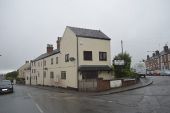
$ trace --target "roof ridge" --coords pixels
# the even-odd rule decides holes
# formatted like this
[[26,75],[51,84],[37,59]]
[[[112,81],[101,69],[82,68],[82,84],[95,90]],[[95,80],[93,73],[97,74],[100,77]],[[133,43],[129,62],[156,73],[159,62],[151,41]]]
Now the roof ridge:
[[66,27],[73,28],[81,29],[88,30],[92,30],[101,32],[100,28],[99,30],[87,28],[77,27],[68,26]]
[[67,26],[70,30],[74,32],[76,36],[81,37],[88,38],[99,39],[106,40],[110,40],[110,38],[100,30],[98,30],[83,28],[75,27]]

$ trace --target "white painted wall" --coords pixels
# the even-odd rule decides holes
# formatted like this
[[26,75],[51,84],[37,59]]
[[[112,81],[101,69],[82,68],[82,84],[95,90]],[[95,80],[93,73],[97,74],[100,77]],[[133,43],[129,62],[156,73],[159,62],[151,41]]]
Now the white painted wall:
[[110,81],[110,87],[112,88],[121,87],[122,85],[122,81],[120,80],[112,80],[114,81]]
[[[111,66],[111,60],[110,45],[110,40],[103,40],[97,39],[87,38],[79,37],[79,45],[78,43],[79,47],[79,65],[107,65]],[[92,51],[92,61],[85,61],[83,57],[83,52],[85,51]],[[107,61],[99,61],[99,52],[107,52]]]
[[[34,70],[35,68],[36,72],[34,73],[31,72],[32,79],[31,77],[31,82],[33,85],[37,85],[38,84],[43,85],[43,71],[47,72],[46,73],[46,77],[44,77],[44,85],[55,86],[67,87],[78,88],[77,80],[78,78],[77,73],[77,38],[75,34],[67,27],[66,27],[65,31],[62,38],[61,37],[60,48],[60,53],[53,55],[38,61],[36,61],[36,66],[32,65],[31,64],[31,69]],[[79,42],[78,40],[79,51],[78,49],[79,55],[79,65],[107,65],[111,66],[110,46],[110,41],[108,40],[101,40],[97,39],[85,38],[80,37],[78,38]],[[84,61],[83,56],[83,51],[93,51],[93,61]],[[99,61],[99,51],[103,52],[107,52],[107,61]],[[105,79],[111,79],[111,73],[103,72],[102,72],[98,75],[101,77]],[[65,55],[69,53],[69,57],[74,57],[75,59],[75,61],[73,61],[65,62]],[[61,79],[61,71],[66,71],[66,78],[65,80]],[[46,62],[46,66],[38,66],[38,62],[42,63],[44,59]],[[54,77],[52,80],[50,77],[50,72],[54,72]],[[58,57],[58,64],[56,64],[56,57]],[[53,58],[53,64],[51,64],[51,58]],[[48,70],[44,70],[45,67]],[[36,79],[36,75],[37,77],[37,82]],[[80,77],[79,79],[81,79],[81,75]],[[39,72],[39,76],[38,74]]]
[[20,78],[25,78],[25,71],[29,69],[27,68],[30,68],[30,63],[25,63],[25,64],[21,66],[18,70],[19,71],[18,76]]
[[28,71],[25,71],[25,83],[26,85],[30,85],[30,70],[26,70]]
[[[47,68],[47,70],[45,70],[44,71],[46,71],[46,77],[44,77],[44,85],[54,86],[58,86],[67,87],[77,88],[77,60],[73,61],[65,62],[65,55],[68,54],[69,54],[69,57],[75,57],[73,58],[77,59],[77,51],[76,47],[77,43],[77,40],[74,34],[70,29],[66,28],[65,32],[64,33],[62,39],[61,37],[60,48],[60,53],[53,55],[43,59],[43,60],[36,61],[36,66],[32,66],[32,69],[36,69],[36,73],[32,73],[32,84],[36,85],[35,75],[36,77],[37,75],[37,84],[39,84],[43,85],[43,69],[43,65],[42,67],[38,67],[38,62],[43,62],[44,59],[46,62],[46,66],[45,64],[44,68]],[[61,71],[66,71],[66,80],[62,79],[61,78]],[[54,77],[52,80],[50,77],[50,72],[52,72],[54,73]],[[58,64],[56,64],[56,57],[58,57]],[[51,58],[53,58],[53,64],[51,64]],[[39,77],[38,75],[39,72]]]

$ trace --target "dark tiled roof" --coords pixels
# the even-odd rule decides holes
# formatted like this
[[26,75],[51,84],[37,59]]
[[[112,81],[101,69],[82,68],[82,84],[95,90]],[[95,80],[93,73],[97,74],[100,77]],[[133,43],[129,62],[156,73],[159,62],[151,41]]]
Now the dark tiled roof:
[[170,54],[170,50],[169,48],[167,52],[164,51],[164,50],[159,53],[159,55],[151,56],[149,59],[149,60],[161,57],[163,55]]
[[169,54],[170,54],[170,49],[168,49],[168,52],[162,51],[161,50],[160,55]]
[[60,52],[58,49],[53,50],[51,53],[45,53],[41,55],[32,61],[37,61],[50,56],[56,54]]
[[79,67],[79,71],[110,71],[113,69],[107,65],[82,65],[80,66]]
[[67,26],[69,28],[75,33],[77,37],[92,38],[97,39],[110,40],[110,38],[101,31],[100,30],[96,30],[81,28]]

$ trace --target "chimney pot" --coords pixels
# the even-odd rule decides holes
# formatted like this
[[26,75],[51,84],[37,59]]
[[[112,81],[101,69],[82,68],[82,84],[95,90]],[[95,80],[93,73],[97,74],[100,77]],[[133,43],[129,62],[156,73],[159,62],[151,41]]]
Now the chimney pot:
[[49,44],[47,44],[47,53],[51,53],[53,50],[53,45]]
[[159,51],[157,49],[155,52],[158,57],[159,55]]
[[164,51],[167,52],[168,52],[168,48],[167,43],[164,47]]
[[61,37],[58,37],[57,42],[56,40],[57,44],[57,49],[60,50],[60,45]]
[[147,55],[147,59],[148,61],[150,57],[148,56],[150,55]]

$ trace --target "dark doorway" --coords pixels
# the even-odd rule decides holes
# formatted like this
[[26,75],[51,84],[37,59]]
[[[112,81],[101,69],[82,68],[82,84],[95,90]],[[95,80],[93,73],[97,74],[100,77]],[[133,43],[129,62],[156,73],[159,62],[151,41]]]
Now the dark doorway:
[[83,71],[82,74],[82,78],[85,79],[97,79],[98,77],[98,71]]

